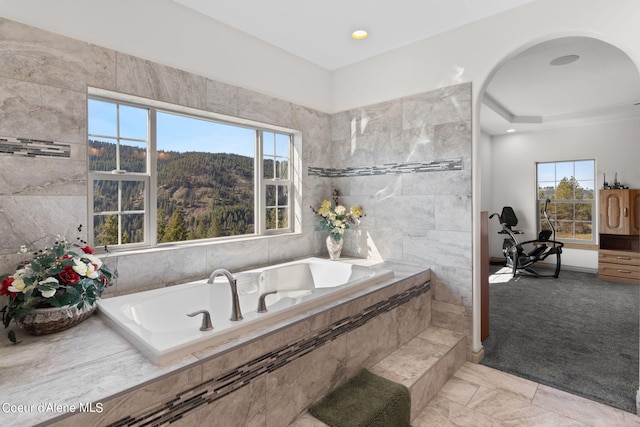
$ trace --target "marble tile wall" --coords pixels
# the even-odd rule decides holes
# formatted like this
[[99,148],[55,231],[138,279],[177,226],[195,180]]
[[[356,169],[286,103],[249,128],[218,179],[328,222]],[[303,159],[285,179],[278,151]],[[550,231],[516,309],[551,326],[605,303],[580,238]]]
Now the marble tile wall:
[[[287,236],[220,243],[188,248],[141,252],[124,256],[114,253],[106,261],[121,274],[110,292],[123,293],[180,282],[188,279],[206,276],[214,267],[224,267],[232,270],[276,262],[321,252],[321,236],[313,232],[312,212],[308,207],[330,190],[331,184],[325,179],[306,176],[306,169],[313,158],[313,165],[330,166],[330,115],[315,110],[166,66],[0,18],[0,137],[53,141],[68,148],[65,157],[17,155],[0,151],[0,208],[0,273],[12,273],[18,260],[17,253],[21,245],[26,244],[36,249],[52,242],[56,235],[77,236],[77,226],[87,222],[87,198],[86,121],[87,87],[94,87],[292,128],[302,131],[301,158],[296,171],[302,182],[302,196],[295,199],[297,217],[302,223],[301,235]],[[166,269],[139,268],[142,265],[167,265]]]
[[[342,195],[341,201],[348,205],[361,204],[367,214],[358,230],[345,240],[345,253],[361,256],[379,256],[386,260],[400,261],[431,268],[435,293],[433,305],[433,324],[466,333],[471,344],[472,242],[471,182],[471,84],[461,84],[421,94],[334,114],[331,123],[333,153],[330,174],[336,172],[332,182]],[[395,165],[448,165],[451,159],[456,159],[455,167],[415,170],[408,173]],[[386,165],[385,173],[367,173],[376,165]],[[313,170],[312,173],[327,174],[326,170]]]

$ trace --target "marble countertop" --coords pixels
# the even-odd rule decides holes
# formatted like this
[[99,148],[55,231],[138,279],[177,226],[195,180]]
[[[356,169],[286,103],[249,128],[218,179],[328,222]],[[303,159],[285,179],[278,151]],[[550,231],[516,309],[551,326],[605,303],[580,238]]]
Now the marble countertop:
[[[68,407],[104,400],[193,365],[204,359],[214,357],[256,338],[255,334],[243,336],[196,355],[191,354],[162,365],[153,364],[146,357],[106,324],[98,313],[73,328],[50,335],[32,336],[13,326],[20,344],[14,345],[4,337],[0,340],[0,416],[4,427],[32,425],[50,420],[68,411]],[[345,259],[355,264],[386,268],[394,270],[394,278],[350,296],[352,298],[426,270],[415,266],[385,262],[381,263],[356,259]],[[284,326],[300,319],[290,319],[255,333],[263,334]],[[317,311],[325,310],[331,306],[343,303],[343,299],[319,307]]]

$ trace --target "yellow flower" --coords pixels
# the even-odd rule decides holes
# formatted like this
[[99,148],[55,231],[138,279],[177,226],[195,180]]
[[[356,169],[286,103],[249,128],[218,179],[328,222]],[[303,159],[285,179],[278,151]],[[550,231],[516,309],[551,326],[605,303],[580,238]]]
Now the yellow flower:
[[328,209],[331,207],[331,202],[327,200],[323,200],[320,207]]
[[363,211],[362,207],[357,205],[358,206],[354,206],[350,209],[350,213],[355,216],[357,217],[361,217],[363,215]]

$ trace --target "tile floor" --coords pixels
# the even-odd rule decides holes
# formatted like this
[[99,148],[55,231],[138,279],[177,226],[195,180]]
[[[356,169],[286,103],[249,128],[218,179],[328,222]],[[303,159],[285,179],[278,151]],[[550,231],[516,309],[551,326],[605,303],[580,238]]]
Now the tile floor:
[[413,422],[412,427],[439,426],[471,426],[475,427],[498,426],[546,427],[551,426],[600,426],[604,427],[625,426],[640,426],[640,418],[635,415],[573,395],[481,365],[466,362],[461,367]]

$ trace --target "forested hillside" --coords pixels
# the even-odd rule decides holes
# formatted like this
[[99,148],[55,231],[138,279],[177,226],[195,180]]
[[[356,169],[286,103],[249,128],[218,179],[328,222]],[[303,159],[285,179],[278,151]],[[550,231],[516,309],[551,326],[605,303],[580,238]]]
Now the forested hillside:
[[[157,160],[158,176],[157,198],[158,202],[158,242],[166,242],[252,233],[254,211],[253,178],[254,158],[234,154],[220,153],[159,151]],[[90,140],[90,166],[92,170],[110,171],[115,169],[115,144]],[[98,212],[116,210],[118,186],[108,181],[101,181],[94,189],[94,210]],[[129,146],[120,146],[121,168],[131,172],[145,172],[145,151]],[[141,184],[129,181],[122,189],[122,206],[127,210],[142,209],[143,198]],[[142,241],[143,226],[142,215],[125,215],[123,222],[123,243]],[[106,218],[95,233],[96,245],[117,244],[117,224],[113,216]]]

